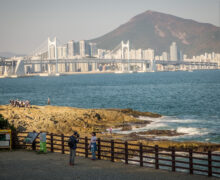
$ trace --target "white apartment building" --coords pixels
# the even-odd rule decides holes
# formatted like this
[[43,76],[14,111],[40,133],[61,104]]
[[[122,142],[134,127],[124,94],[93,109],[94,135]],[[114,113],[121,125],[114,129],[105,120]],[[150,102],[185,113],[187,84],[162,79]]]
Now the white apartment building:
[[141,60],[142,58],[142,49],[139,49],[135,51],[135,56],[136,58],[134,59],[138,59]]
[[63,58],[67,58],[68,54],[68,46],[69,45],[65,44],[63,46]]
[[130,52],[130,59],[136,59],[136,50],[135,49],[131,49]]
[[63,50],[62,46],[58,46],[60,47],[57,47],[57,53],[58,59],[62,59],[63,57]]
[[90,52],[89,53],[90,56],[95,57],[97,56],[97,50],[96,43],[89,43]]
[[82,40],[80,41],[79,42],[79,52],[81,57],[85,57],[85,49],[86,47],[85,42],[86,41]]
[[163,52],[162,55],[162,60],[167,61],[168,59],[168,53],[167,52]]
[[74,49],[74,41],[72,40],[71,39],[68,43],[68,58],[73,58],[74,54],[75,56]]
[[178,52],[176,42],[173,42],[170,47],[170,60],[177,61],[178,59]]
[[98,49],[98,58],[104,58],[106,50],[102,49]]
[[155,57],[154,52],[154,50],[149,48],[145,50],[143,50],[143,59],[150,60],[154,60],[154,55]]

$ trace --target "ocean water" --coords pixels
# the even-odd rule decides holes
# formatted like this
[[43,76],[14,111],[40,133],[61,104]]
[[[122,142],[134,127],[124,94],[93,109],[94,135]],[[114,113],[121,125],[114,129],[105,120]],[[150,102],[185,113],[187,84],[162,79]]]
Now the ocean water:
[[134,131],[153,129],[170,129],[187,134],[181,136],[173,137],[170,139],[181,141],[186,141],[193,140],[207,142],[213,142],[220,143],[220,70],[213,70],[211,71],[177,72],[136,73],[138,74],[83,74],[67,76],[53,77],[35,77],[11,79],[0,79],[0,104],[8,104],[10,99],[30,100],[31,104],[40,105],[46,105],[49,96],[52,105],[77,107],[82,108],[130,108],[141,111],[147,111],[162,114],[162,118],[155,119],[142,117],[142,119],[153,120],[151,124],[141,129],[134,129]]

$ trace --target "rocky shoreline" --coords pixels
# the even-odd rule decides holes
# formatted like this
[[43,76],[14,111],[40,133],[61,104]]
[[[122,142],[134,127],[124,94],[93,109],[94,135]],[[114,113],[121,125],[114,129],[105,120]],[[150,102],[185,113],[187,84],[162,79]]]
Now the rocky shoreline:
[[114,133],[110,134],[106,129],[113,128],[117,128],[121,130],[121,132],[126,131],[130,131],[133,127],[138,128],[145,127],[152,122],[149,120],[141,120],[137,117],[142,116],[152,118],[158,118],[162,116],[159,114],[148,112],[141,112],[130,109],[83,109],[70,107],[54,106],[36,106],[34,105],[29,108],[20,107],[13,107],[9,105],[0,105],[0,114],[12,124],[16,127],[18,131],[45,131],[49,133],[71,135],[73,131],[77,131],[82,137],[86,136],[90,137],[93,131],[97,132],[97,137],[104,139],[113,139],[123,141],[141,142],[148,145],[158,145],[162,147],[170,147],[174,146],[178,148],[186,148],[190,147],[201,151],[214,150],[220,151],[220,144],[207,143],[193,142],[176,142],[165,140],[155,140],[155,137],[171,136],[175,136],[184,135],[183,133],[179,133],[174,130],[151,130],[139,132],[133,132],[125,134],[121,133]]

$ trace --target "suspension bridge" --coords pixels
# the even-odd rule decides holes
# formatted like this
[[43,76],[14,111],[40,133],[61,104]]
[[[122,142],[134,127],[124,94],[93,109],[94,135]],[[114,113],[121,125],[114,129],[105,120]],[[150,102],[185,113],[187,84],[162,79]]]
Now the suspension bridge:
[[29,55],[27,56],[16,58],[0,60],[0,77],[14,77],[30,75],[40,75],[44,76],[65,74],[79,72],[109,72],[122,73],[145,72],[154,72],[158,70],[158,67],[162,68],[169,70],[170,65],[171,66],[175,67],[175,70],[183,69],[187,70],[202,69],[218,69],[218,63],[208,62],[196,62],[174,61],[158,61],[147,59],[134,59],[130,58],[130,50],[132,46],[129,41],[125,42],[121,41],[113,50],[109,51],[106,57],[87,57],[85,52],[86,48],[85,44],[81,43],[79,45],[79,50],[78,55],[73,56],[73,53],[69,53],[75,49],[69,45],[63,45],[56,37],[52,40],[49,38],[45,41]]

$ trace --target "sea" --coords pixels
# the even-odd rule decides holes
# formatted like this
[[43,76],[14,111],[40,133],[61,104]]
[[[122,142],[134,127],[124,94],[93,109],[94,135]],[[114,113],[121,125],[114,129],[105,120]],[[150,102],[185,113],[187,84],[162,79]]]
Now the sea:
[[82,108],[129,108],[140,111],[152,112],[161,114],[162,118],[156,118],[140,117],[140,119],[153,121],[152,123],[143,128],[134,128],[132,132],[144,131],[153,129],[170,130],[175,130],[180,133],[184,133],[184,135],[169,137],[162,137],[176,141],[195,141],[220,143],[220,70],[204,70],[189,72],[184,71],[170,72],[163,72],[119,74],[77,74],[65,76],[53,77],[40,77],[10,78],[0,79],[0,104],[4,105],[9,103],[9,99],[29,100],[32,105],[46,105],[49,97],[52,105],[59,106],[68,106]]

